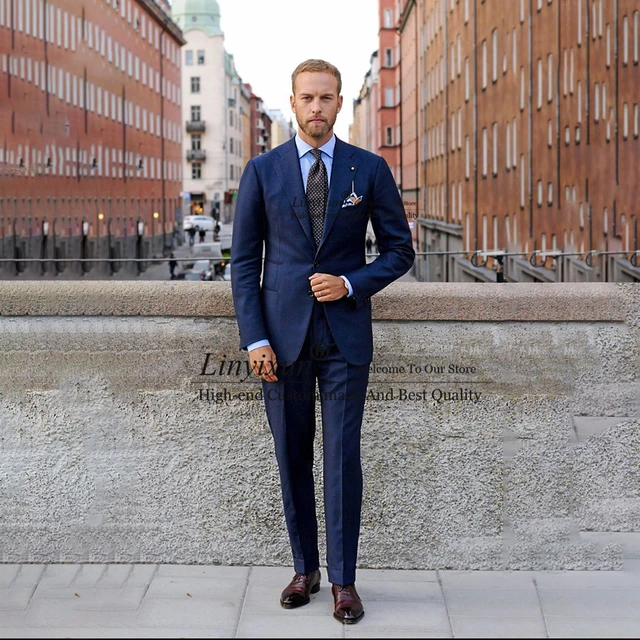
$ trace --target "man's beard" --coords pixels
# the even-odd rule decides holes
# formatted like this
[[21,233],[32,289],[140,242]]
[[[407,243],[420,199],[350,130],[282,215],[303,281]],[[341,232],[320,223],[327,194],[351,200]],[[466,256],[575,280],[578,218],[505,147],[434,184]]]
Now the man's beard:
[[314,138],[320,138],[326,135],[332,128],[335,123],[336,118],[331,121],[323,118],[323,126],[317,128],[312,122],[301,120],[297,113],[296,118],[298,125],[303,132],[307,135]]

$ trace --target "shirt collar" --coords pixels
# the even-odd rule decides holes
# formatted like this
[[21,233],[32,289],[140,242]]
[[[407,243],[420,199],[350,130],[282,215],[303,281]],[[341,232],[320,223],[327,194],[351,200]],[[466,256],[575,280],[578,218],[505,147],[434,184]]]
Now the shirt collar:
[[[299,158],[300,158],[312,149],[314,148],[306,142],[301,139],[297,133],[295,136],[295,142],[297,149]],[[334,152],[336,141],[336,137],[334,133],[330,140],[322,146],[320,148],[321,151],[325,153],[331,158],[333,159]]]

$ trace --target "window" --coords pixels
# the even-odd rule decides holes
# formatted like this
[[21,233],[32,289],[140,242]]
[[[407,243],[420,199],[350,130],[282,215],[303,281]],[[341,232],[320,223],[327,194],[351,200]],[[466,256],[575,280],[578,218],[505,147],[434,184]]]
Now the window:
[[548,206],[552,206],[553,200],[553,183],[549,181],[548,186],[548,196],[547,200]]
[[582,122],[582,85],[581,81],[578,81],[577,86],[577,107],[578,109],[577,122],[580,123]]
[[194,65],[193,64],[193,51],[191,50],[185,50],[185,65],[190,66]]
[[495,178],[498,174],[498,125],[496,121],[493,125],[493,175]]
[[451,150],[454,151],[455,149],[455,115],[456,114],[452,113],[451,118]]
[[568,54],[567,49],[564,49],[563,56],[563,95],[566,96],[568,91]]
[[462,46],[461,37],[459,34],[457,37],[457,54],[456,58],[457,66],[457,74],[459,78],[462,70]]
[[526,93],[525,82],[525,73],[524,66],[521,66],[520,71],[520,111],[524,110],[525,106],[525,97]]
[[629,32],[628,17],[624,15],[623,22],[623,63],[625,66],[628,65],[629,43]]
[[194,121],[200,121],[201,117],[201,110],[200,106],[191,106],[191,120]]
[[198,50],[197,53],[197,64],[200,65],[204,65],[205,63],[205,51],[203,50]]
[[548,102],[550,103],[553,99],[553,81],[554,77],[553,68],[553,54],[549,54],[548,57]]
[[551,148],[553,144],[553,127],[552,120],[548,120],[548,147]]
[[516,31],[514,27],[512,34],[512,53],[513,73],[516,74],[517,72],[517,44]]
[[578,2],[577,5],[577,42],[578,46],[581,46],[582,40],[582,2]]
[[525,205],[525,195],[526,197],[525,188],[525,162],[524,155],[522,154],[520,155],[521,189],[521,208],[524,209]]
[[492,33],[492,79],[495,84],[498,78],[498,32],[495,28]]
[[487,85],[487,43],[485,39],[482,43],[482,90],[486,89]]
[[606,66],[608,69],[611,65],[611,32],[610,25],[611,24],[607,23],[606,28]]
[[538,180],[537,185],[537,201],[538,207],[542,206],[543,196],[543,187],[542,180]]
[[465,175],[466,179],[470,179],[470,140],[469,136],[465,136]]
[[465,101],[468,101],[470,96],[470,90],[469,67],[469,58],[467,57],[464,62],[464,70],[465,92]]
[[384,14],[384,27],[387,28],[392,28],[393,24],[393,20],[392,11],[391,9],[385,9]]
[[570,76],[569,89],[571,95],[572,93],[573,96],[574,90],[574,48],[572,47],[570,51]]
[[385,107],[393,107],[394,105],[394,92],[393,88],[389,87],[385,88]]
[[628,103],[624,103],[623,108],[623,138],[624,140],[628,139],[628,122],[629,114]]
[[455,80],[455,50],[454,43],[451,43],[450,50],[450,62],[451,76],[450,78],[452,82]]
[[200,93],[200,78],[198,77],[191,77],[191,93]]
[[387,146],[391,146],[394,144],[393,141],[393,127],[386,127],[385,132],[385,143]]
[[635,11],[633,16],[634,22],[634,44],[633,61],[636,66],[639,62],[640,52],[640,11]]
[[600,113],[600,88],[598,83],[594,83],[594,120],[596,123],[599,121]]
[[634,108],[634,120],[633,135],[636,140],[639,136],[640,130],[640,105],[635,103]]
[[510,123],[507,123],[506,128],[506,142],[505,146],[506,154],[506,170],[509,171],[511,166],[511,160],[510,156],[511,150],[511,136],[510,138],[511,128]]
[[193,134],[191,137],[191,149],[194,150],[200,150],[201,148],[201,135],[199,134]]
[[388,67],[392,67],[393,65],[393,50],[390,48],[386,48],[385,51],[385,66]]
[[482,169],[482,177],[486,179],[488,167],[488,132],[485,126],[482,132],[482,156],[483,160]]
[[462,144],[462,115],[461,108],[459,108],[458,111],[458,148],[460,151]]

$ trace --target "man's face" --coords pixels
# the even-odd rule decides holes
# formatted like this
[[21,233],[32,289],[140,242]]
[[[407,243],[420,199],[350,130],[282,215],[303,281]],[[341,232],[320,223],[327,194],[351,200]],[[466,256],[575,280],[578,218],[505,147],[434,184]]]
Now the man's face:
[[302,72],[296,78],[294,94],[290,99],[292,108],[300,129],[308,137],[323,143],[331,137],[334,124],[343,102],[342,96],[338,96],[338,82],[336,77],[329,73],[323,72]]

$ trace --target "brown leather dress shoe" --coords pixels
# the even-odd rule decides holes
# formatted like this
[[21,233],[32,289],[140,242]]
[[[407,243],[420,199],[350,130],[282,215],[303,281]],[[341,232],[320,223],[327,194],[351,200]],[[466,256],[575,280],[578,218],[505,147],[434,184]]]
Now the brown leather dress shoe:
[[321,575],[319,569],[307,574],[296,573],[289,585],[283,590],[280,601],[282,607],[290,609],[304,605],[310,602],[310,594],[314,594],[318,592],[320,588],[320,581]]
[[364,615],[364,610],[362,602],[357,592],[354,584],[343,586],[332,584],[332,592],[334,599],[334,612],[333,617],[344,624],[356,624]]

